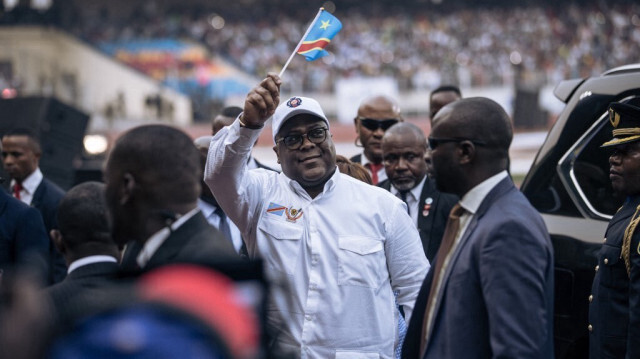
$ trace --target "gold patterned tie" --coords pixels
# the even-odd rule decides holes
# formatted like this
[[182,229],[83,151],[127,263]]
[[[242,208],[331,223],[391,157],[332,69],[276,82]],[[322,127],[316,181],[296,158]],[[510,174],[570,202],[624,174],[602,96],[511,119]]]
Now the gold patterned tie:
[[[440,247],[437,253],[435,265],[432,269],[434,272],[423,320],[420,353],[423,355],[426,349],[426,337],[428,328],[430,308],[434,305],[438,294],[436,291],[438,289],[440,273],[444,267],[444,263],[452,248],[460,226],[460,216],[465,213],[465,209],[461,207],[459,203],[456,203],[450,213]],[[435,317],[435,312],[433,314]]]

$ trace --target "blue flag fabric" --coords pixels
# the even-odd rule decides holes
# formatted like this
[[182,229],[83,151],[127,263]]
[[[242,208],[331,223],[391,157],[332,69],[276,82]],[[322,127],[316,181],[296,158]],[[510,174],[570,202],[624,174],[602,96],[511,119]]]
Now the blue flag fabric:
[[297,52],[305,57],[307,61],[313,61],[329,54],[324,49],[334,36],[341,30],[342,26],[341,22],[329,12],[323,10],[299,48]]

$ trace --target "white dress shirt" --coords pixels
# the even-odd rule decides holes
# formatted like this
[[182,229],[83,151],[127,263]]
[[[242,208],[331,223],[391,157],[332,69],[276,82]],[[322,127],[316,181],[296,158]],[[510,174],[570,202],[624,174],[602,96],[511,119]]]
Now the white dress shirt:
[[[419,202],[423,187],[426,181],[427,177],[426,174],[420,183],[411,190],[407,192],[406,197],[407,204],[409,209],[409,214],[414,224],[417,229],[418,223],[418,213],[423,211],[419,207],[420,203]],[[391,193],[395,195],[396,197],[401,198],[400,192],[391,184]]]
[[[477,211],[485,198],[494,187],[501,181],[509,175],[506,171],[503,171],[487,179],[474,187],[465,194],[459,202],[461,206],[466,211],[460,217],[460,226],[453,243],[452,247],[444,261],[443,266],[439,273],[439,277],[433,280],[437,280],[435,293],[438,293],[442,284],[442,280],[448,266],[453,253],[457,250],[460,241],[467,229],[472,217]],[[436,301],[432,301],[428,312],[428,317],[427,330],[425,334],[428,339],[429,331],[433,323]]]
[[117,258],[107,255],[93,255],[91,256],[84,257],[74,261],[68,266],[67,274],[69,274],[73,271],[83,266],[96,263],[109,262],[117,263]]
[[213,190],[219,203],[242,231],[250,257],[263,257],[266,273],[273,284],[267,311],[267,324],[277,335],[277,347],[293,350],[302,358],[393,358],[397,330],[393,291],[399,291],[398,304],[403,305],[407,321],[410,317],[414,303],[429,266],[417,231],[400,200],[384,189],[368,185],[336,170],[319,195],[312,199],[300,185],[283,174],[265,170],[246,170],[246,159],[260,131],[242,128],[236,120],[229,128],[222,130],[212,139],[204,178]]
[[[158,249],[166,240],[170,236],[171,232],[168,227],[165,227],[155,233],[145,242],[143,247],[137,257],[136,260],[140,268],[145,268],[146,265]],[[171,230],[175,231],[178,228],[201,210],[197,207],[189,212],[181,216],[171,224]]]
[[[198,198],[198,206],[207,220],[210,225],[217,229],[220,229],[220,222],[222,218],[216,213],[217,207]],[[231,220],[228,216],[224,219],[226,220],[230,230],[232,239],[230,239],[237,253],[239,253],[243,242],[241,234],[239,230]]]
[[[40,169],[36,168],[37,169],[33,172],[22,181],[22,188],[20,192],[20,201],[30,206],[33,199],[33,195],[43,179],[43,175]],[[16,182],[13,178],[10,183],[10,188],[12,194],[13,192],[13,188]]]

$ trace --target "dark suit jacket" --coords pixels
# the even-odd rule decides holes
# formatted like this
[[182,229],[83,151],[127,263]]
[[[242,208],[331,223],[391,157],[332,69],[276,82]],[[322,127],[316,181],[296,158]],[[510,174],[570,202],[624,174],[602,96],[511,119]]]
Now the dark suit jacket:
[[[455,251],[452,255],[444,277],[424,358],[535,358],[544,359],[553,358],[553,254],[550,240],[543,221],[538,213],[515,187],[510,178],[506,178],[489,192],[472,218]],[[431,270],[425,280],[417,299],[403,347],[403,358],[419,358],[419,349],[425,310],[433,275]]]
[[47,288],[45,292],[51,299],[55,308],[59,311],[70,302],[84,292],[100,290],[114,283],[116,274],[119,270],[119,266],[117,262],[98,262],[79,267],[73,271],[61,282]]
[[[57,221],[57,212],[58,206],[65,193],[61,188],[46,178],[43,179],[33,195],[31,206],[39,210],[42,216],[44,222],[48,237],[51,230],[58,228]],[[57,283],[64,279],[67,270],[66,263],[63,256],[59,253],[52,241],[49,241],[49,258],[50,268],[49,283]]]
[[[148,270],[172,263],[184,263],[220,261],[240,259],[230,242],[225,238],[223,234],[209,224],[200,211],[171,233],[150,259],[143,270]],[[123,257],[121,265],[124,270],[133,271],[137,269],[136,259],[142,248],[142,244],[136,241],[132,241],[128,244]]]
[[40,264],[37,269],[42,270],[45,274],[48,267],[48,259],[49,237],[46,232],[41,216],[36,209],[32,208],[12,197],[3,190],[0,190],[0,268],[6,269],[8,267],[17,263],[32,264]]
[[[440,246],[450,211],[458,200],[457,196],[452,194],[442,193],[436,189],[435,180],[427,178],[423,186],[418,203],[418,221],[417,225],[425,254],[429,261],[432,262]],[[423,212],[423,208],[428,198],[432,198],[431,207],[426,217]],[[391,184],[390,180],[386,180],[378,184],[378,186],[390,191]]]
[[362,162],[362,158],[361,160],[362,155],[361,153],[356,155],[355,155],[350,158],[350,161],[361,164]]
[[599,251],[598,258],[598,265],[592,287],[592,294],[589,298],[589,323],[590,327],[589,336],[590,358],[640,358],[640,232],[637,228],[631,238],[629,249],[629,258],[630,270],[628,274],[623,255],[623,242],[625,233],[640,203],[640,196],[635,196],[627,199],[624,205],[612,218],[607,228],[605,235],[606,240]]

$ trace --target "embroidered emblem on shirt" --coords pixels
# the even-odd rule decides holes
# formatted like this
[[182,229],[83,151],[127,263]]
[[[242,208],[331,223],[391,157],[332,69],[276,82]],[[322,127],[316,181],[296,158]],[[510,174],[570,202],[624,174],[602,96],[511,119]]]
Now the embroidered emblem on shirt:
[[302,209],[289,208],[285,208],[285,213],[287,217],[287,221],[294,223],[301,217],[303,213]]
[[291,100],[290,98],[286,104],[288,107],[293,108],[297,107],[300,105],[301,105],[302,100],[300,98],[296,97],[292,97]]
[[276,203],[270,202],[270,203],[266,212],[269,213],[279,216],[283,216],[282,215],[286,209],[286,207]]

